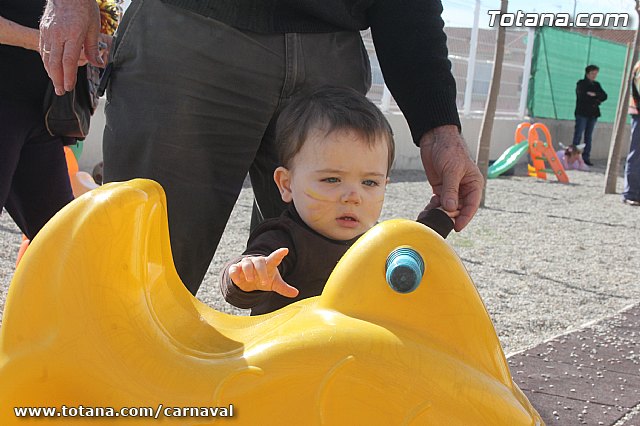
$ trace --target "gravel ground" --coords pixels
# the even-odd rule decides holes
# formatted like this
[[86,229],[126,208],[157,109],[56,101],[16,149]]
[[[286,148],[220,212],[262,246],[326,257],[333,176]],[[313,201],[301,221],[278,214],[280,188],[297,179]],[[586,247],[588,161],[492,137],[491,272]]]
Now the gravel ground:
[[[525,176],[504,177],[488,181],[486,205],[463,232],[451,235],[448,240],[461,258],[476,285],[493,320],[506,354],[522,350],[591,321],[610,316],[627,306],[640,302],[640,209],[622,204],[619,195],[603,195],[604,167],[597,165],[592,172],[567,171],[572,184],[562,185],[553,180],[545,181]],[[245,188],[242,192],[213,262],[198,295],[199,299],[217,309],[231,313],[246,314],[229,306],[220,297],[217,286],[218,271],[226,259],[242,251],[248,232],[252,198],[250,188]],[[405,171],[392,174],[381,220],[400,217],[414,218],[426,202],[428,187],[422,172]],[[7,213],[0,215],[0,313],[3,308],[21,236]],[[622,179],[618,179],[618,193],[622,188]]]

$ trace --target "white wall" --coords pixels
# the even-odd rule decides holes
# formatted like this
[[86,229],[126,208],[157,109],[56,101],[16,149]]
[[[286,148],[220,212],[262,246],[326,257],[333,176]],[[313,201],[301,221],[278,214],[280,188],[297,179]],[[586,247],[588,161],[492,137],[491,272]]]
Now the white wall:
[[89,133],[83,144],[83,150],[79,160],[79,169],[91,173],[93,170],[94,166],[102,160],[102,137],[105,124],[104,106],[105,100],[104,97],[99,99],[99,105],[91,120]]
[[[418,148],[413,144],[407,123],[401,114],[387,114],[388,119],[394,131],[396,143],[396,154],[395,169],[411,170],[422,169]],[[104,98],[101,98],[98,109],[92,118],[90,132],[84,144],[83,153],[79,161],[80,169],[91,173],[94,167],[102,158],[102,135],[105,123],[104,112]],[[516,127],[522,121],[514,118],[496,118],[492,133],[492,142],[490,152],[490,159],[495,159],[514,142],[514,135]],[[592,159],[598,162],[606,163],[609,153],[609,147],[612,129],[612,123],[598,123],[593,134]],[[554,146],[558,148],[558,140],[567,145],[572,141],[574,121],[540,119],[549,129]],[[482,117],[462,118],[463,134],[473,159],[476,155],[478,136]],[[629,126],[626,125],[621,154],[624,158],[628,152],[629,142]]]

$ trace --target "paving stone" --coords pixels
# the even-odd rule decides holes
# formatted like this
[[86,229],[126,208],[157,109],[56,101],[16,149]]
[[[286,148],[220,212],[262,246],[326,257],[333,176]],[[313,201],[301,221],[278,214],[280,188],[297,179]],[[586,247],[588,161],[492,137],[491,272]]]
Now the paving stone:
[[552,339],[526,351],[512,356],[508,360],[514,381],[523,391],[548,425],[611,425],[640,406],[640,304],[610,318],[571,333]]
[[559,397],[542,393],[535,393],[528,391],[524,391],[525,394],[534,405],[547,426],[555,425],[559,426],[590,425],[588,426],[601,425],[611,425],[626,414],[617,407],[594,403],[586,403],[582,401],[564,397]]
[[545,361],[537,357],[525,356],[509,360],[513,378],[516,383],[521,389],[536,392],[542,392],[552,395],[569,397],[575,399],[631,409],[640,403],[640,376],[586,367],[582,368],[556,361]]

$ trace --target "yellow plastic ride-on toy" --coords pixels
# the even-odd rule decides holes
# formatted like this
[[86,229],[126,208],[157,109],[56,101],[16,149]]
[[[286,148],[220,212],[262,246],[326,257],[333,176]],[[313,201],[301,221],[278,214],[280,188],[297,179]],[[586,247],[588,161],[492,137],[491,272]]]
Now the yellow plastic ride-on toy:
[[[539,415],[512,380],[501,346],[481,299],[459,258],[441,237],[423,225],[409,220],[390,220],[377,225],[357,241],[336,266],[321,296],[300,301],[270,314],[254,317],[230,316],[202,304],[186,290],[175,271],[169,244],[165,197],[160,185],[146,179],[105,185],[82,196],[63,209],[38,235],[17,269],[8,293],[0,340],[0,425],[39,424],[44,418],[18,418],[16,407],[54,407],[77,416],[47,419],[58,424],[150,424],[207,425],[222,421],[245,425],[542,425]],[[153,409],[153,417],[146,419],[123,417],[132,407]],[[78,417],[80,405],[89,414],[101,413],[112,417]],[[234,415],[223,421],[218,415]]]

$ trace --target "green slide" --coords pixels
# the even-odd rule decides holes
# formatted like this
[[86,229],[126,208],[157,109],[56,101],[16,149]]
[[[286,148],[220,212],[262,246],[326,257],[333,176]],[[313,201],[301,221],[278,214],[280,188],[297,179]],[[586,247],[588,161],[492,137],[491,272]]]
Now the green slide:
[[522,142],[511,146],[489,167],[487,177],[490,178],[495,178],[512,168],[524,154],[528,152],[529,144],[527,139]]

